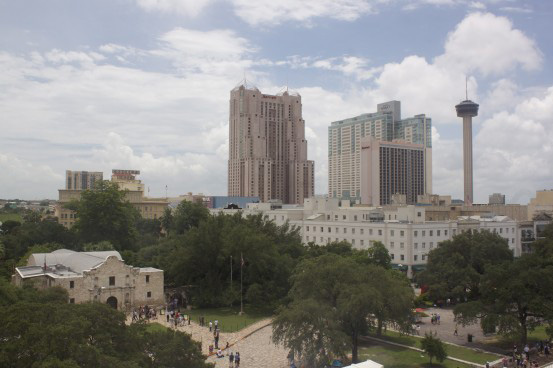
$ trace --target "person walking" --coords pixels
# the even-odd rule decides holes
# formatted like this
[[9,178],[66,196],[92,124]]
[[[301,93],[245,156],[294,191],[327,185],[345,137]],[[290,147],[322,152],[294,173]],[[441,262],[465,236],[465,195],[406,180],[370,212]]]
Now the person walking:
[[233,353],[231,351],[229,358],[229,368],[234,368],[234,358],[235,358]]
[[211,320],[210,319],[209,326],[209,331],[212,332],[212,330],[213,324]]
[[457,325],[455,325],[454,334],[454,336],[458,336],[458,329]]
[[238,368],[239,368],[240,364],[240,360],[241,358],[239,352],[236,352],[235,356],[234,360],[235,358],[235,367]]

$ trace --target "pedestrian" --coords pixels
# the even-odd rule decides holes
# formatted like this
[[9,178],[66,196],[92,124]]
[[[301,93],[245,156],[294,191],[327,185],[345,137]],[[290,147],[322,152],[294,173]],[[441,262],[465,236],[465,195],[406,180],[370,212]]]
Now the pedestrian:
[[526,344],[524,348],[524,352],[526,356],[526,359],[529,360],[530,360],[530,350],[528,344]]
[[417,325],[416,327],[416,331],[417,335],[420,335],[420,328],[421,330],[420,325]]
[[485,368],[490,368],[490,366],[489,362],[486,362]]
[[454,336],[458,336],[458,328],[456,324],[454,331]]
[[234,366],[234,355],[232,351],[229,356],[229,368],[233,368]]
[[210,319],[209,326],[209,331],[212,332],[212,328],[213,324],[211,320]]
[[218,320],[215,320],[214,325],[215,329],[218,329]]
[[240,357],[241,359],[239,352],[236,352],[235,357],[235,367],[238,368],[240,365]]
[[440,315],[438,312],[437,317],[437,322],[439,326],[440,323]]

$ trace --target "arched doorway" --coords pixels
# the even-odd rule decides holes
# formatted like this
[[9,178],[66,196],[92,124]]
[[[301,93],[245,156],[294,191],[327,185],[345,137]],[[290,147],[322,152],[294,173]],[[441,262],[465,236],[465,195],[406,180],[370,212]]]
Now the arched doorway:
[[117,309],[118,303],[117,298],[113,296],[111,296],[107,299],[106,303],[112,307],[112,308]]

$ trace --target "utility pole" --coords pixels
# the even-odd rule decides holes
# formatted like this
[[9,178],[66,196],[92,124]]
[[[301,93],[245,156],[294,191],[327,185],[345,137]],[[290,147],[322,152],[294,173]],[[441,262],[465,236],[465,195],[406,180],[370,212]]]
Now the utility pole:
[[243,258],[243,254],[241,252],[241,259],[240,276],[241,274],[240,283],[241,302],[240,313],[238,314],[242,315],[244,314],[243,309],[243,270],[244,262]]
[[230,292],[231,298],[231,308],[233,304],[233,269],[232,254],[230,257],[230,286],[231,294]]

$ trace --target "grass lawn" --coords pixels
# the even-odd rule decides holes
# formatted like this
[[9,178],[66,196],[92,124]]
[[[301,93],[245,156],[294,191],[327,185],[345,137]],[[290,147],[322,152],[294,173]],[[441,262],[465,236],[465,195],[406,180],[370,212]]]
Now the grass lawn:
[[460,368],[468,368],[469,366],[447,359],[442,363],[434,363],[430,366],[428,357],[426,354],[408,349],[401,348],[387,345],[372,345],[370,346],[359,348],[359,354],[360,360],[365,360],[369,359],[384,365],[385,368],[406,368],[427,367]]
[[160,331],[162,332],[168,330],[168,328],[164,326],[159,323],[155,322],[151,323],[147,323],[146,326],[146,330],[149,332],[155,332]]
[[22,223],[23,221],[23,219],[20,214],[14,213],[0,213],[0,222],[4,222],[10,220],[18,221]]
[[245,315],[238,315],[240,308],[236,307],[232,308],[228,307],[221,307],[223,308],[201,309],[193,309],[190,311],[183,311],[184,314],[188,313],[191,315],[194,322],[198,322],[200,316],[204,316],[206,325],[208,325],[210,320],[213,321],[218,320],[219,329],[223,332],[234,332],[242,329],[262,319],[272,316],[272,312],[264,310],[256,310],[249,308],[245,308]]
[[[488,361],[493,361],[499,358],[497,355],[480,352],[470,349],[453,345],[446,344],[447,354],[450,356],[475,363],[484,364]],[[397,332],[393,331],[386,331],[380,338],[397,343],[420,348],[420,344],[421,338],[411,336],[401,335]],[[371,333],[371,336],[377,337],[377,336]]]
[[[484,343],[491,345],[497,346],[510,351],[514,344],[519,344],[519,336],[496,336],[489,339]],[[545,331],[546,326],[538,326],[532,331],[528,333],[528,341],[530,346],[534,346],[536,342],[538,342],[541,340],[548,340],[549,338]]]

